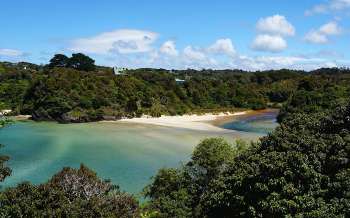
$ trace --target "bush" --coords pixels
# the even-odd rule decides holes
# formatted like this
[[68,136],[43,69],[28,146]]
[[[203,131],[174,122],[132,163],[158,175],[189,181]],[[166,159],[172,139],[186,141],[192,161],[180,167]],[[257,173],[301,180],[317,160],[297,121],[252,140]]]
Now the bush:
[[119,217],[131,218],[139,216],[139,209],[138,202],[130,195],[119,191],[118,187],[114,186],[107,181],[100,180],[95,173],[83,165],[79,169],[65,168],[60,172],[53,176],[51,180],[44,184],[36,186],[29,183],[23,183],[14,188],[9,188],[0,193],[0,216],[3,217]]

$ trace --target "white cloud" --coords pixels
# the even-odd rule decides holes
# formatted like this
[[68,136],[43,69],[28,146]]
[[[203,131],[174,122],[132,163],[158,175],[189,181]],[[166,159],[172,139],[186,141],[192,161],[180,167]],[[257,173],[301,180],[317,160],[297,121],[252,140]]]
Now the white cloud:
[[96,54],[105,54],[117,52],[123,54],[134,53],[147,52],[152,49],[152,45],[158,37],[157,33],[149,31],[138,30],[132,29],[120,29],[110,32],[102,33],[96,36],[86,38],[82,38],[71,41],[71,45],[69,49],[74,52],[80,52]]
[[294,36],[295,34],[295,29],[293,25],[289,22],[287,20],[284,16],[279,15],[275,15],[273,16],[268,17],[264,18],[261,18],[257,23],[256,27],[259,32],[275,35],[288,36]]
[[341,29],[336,22],[332,21],[332,22],[327,23],[320,27],[319,31],[324,34],[327,35],[338,35],[340,34],[342,30]]
[[263,63],[264,63],[270,66],[272,65],[289,66],[293,65],[298,62],[305,60],[306,59],[298,57],[290,56],[262,56],[256,58],[256,61]]
[[162,46],[160,47],[159,51],[164,54],[171,56],[177,56],[178,54],[178,50],[177,52],[176,46],[174,41],[169,40],[169,41],[164,42]]
[[328,68],[334,68],[338,67],[338,64],[335,62],[328,62],[324,63],[324,66]]
[[280,52],[284,50],[288,47],[287,42],[284,37],[291,36],[295,36],[295,29],[293,25],[287,20],[285,16],[277,15],[279,14],[268,17],[259,19],[256,25],[256,28],[259,33],[255,38],[252,43],[251,48],[258,51],[276,52]]
[[[287,69],[308,70],[312,70],[324,67],[337,67],[342,66],[333,61],[328,61],[327,59],[317,58],[310,58],[294,56],[262,56],[254,57],[240,56],[240,58],[236,60],[236,65],[241,69],[256,71],[257,70],[283,69]],[[348,61],[347,65],[349,64]]]
[[236,51],[231,40],[232,39],[225,38],[227,39],[218,39],[215,43],[210,46],[209,46],[208,50],[210,53],[217,54],[224,54],[230,56],[234,56],[236,53]]
[[198,69],[206,68],[217,69],[240,69],[252,71],[260,70],[281,69],[286,68],[290,69],[311,70],[323,67],[335,67],[333,66],[343,67],[350,66],[350,62],[346,60],[339,60],[336,62],[326,58],[311,56],[276,56],[272,55],[258,56],[250,56],[237,54],[233,57],[229,59],[220,59],[219,56],[211,56],[202,52],[198,49],[188,46],[186,52],[182,52],[177,56],[170,58],[164,55],[159,55],[155,52],[144,53],[140,54],[120,54],[110,62],[110,66],[121,66],[131,68],[149,67],[171,69],[185,69],[189,68]]
[[314,56],[319,57],[324,57],[333,58],[337,59],[344,58],[344,54],[338,52],[333,50],[321,50],[319,51],[315,53],[314,52]]
[[316,30],[312,30],[307,33],[304,38],[307,42],[317,44],[324,44],[329,42],[329,36],[341,34],[342,30],[336,22],[332,21],[333,22],[329,22],[323,25],[318,29]]
[[251,47],[255,50],[259,51],[278,52],[282,51],[287,48],[287,42],[280,36],[274,35],[276,36],[271,35],[263,34],[262,35],[258,35],[254,40]]
[[191,62],[192,61],[202,61],[206,59],[207,58],[205,54],[198,49],[194,49],[192,46],[188,46],[184,48],[183,52],[184,58],[185,58],[189,61]]
[[[240,69],[253,71],[258,70],[280,69],[284,68],[310,70],[322,67],[339,66],[350,66],[350,62],[346,60],[340,60],[337,57],[337,62],[333,61],[334,56],[316,55],[305,55],[279,56],[275,55],[249,56],[242,54],[236,51],[231,40],[222,38],[217,40],[212,44],[205,47],[196,47],[192,45],[188,45],[181,51],[177,50],[175,42],[170,40],[166,41],[158,48],[153,48],[146,52],[134,53],[109,53],[99,57],[104,57],[105,63],[110,66],[116,66],[132,68],[148,67],[153,68],[178,69],[185,69],[189,68],[198,69],[208,68],[215,69]],[[287,44],[283,36],[279,35],[259,34],[252,45],[252,48],[264,51],[277,52],[286,48]],[[334,28],[330,28],[326,26],[328,28],[322,28],[323,33],[335,34]]]
[[328,37],[325,35],[316,30],[312,30],[308,32],[304,38],[307,42],[317,44],[324,44],[328,42]]
[[333,0],[330,5],[330,8],[334,10],[343,10],[350,7],[350,0]]
[[6,57],[10,57],[12,58],[24,56],[24,52],[18,50],[12,49],[0,49],[0,56]]
[[316,5],[310,9],[305,11],[305,15],[308,16],[315,15],[313,14],[318,14],[334,12],[345,10],[349,8],[350,8],[350,0],[330,0],[326,3]]
[[320,4],[322,5],[316,5],[311,9],[305,11],[305,15],[308,16],[312,16],[310,15],[317,14],[326,13],[327,11],[328,10],[326,5]]

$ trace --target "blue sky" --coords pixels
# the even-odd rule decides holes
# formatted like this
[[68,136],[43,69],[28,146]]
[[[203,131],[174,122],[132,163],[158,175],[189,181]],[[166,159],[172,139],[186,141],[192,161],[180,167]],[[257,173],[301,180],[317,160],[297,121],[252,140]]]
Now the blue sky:
[[238,68],[250,70],[257,70],[285,68],[302,69],[308,70],[320,67],[350,67],[350,57],[349,53],[350,43],[349,33],[350,29],[350,0],[306,0],[300,1],[262,0],[245,0],[191,1],[179,0],[175,1],[145,0],[116,1],[108,0],[99,1],[95,0],[56,1],[38,0],[26,1],[12,0],[2,2],[0,17],[1,32],[0,37],[0,60],[15,61],[28,61],[38,63],[46,63],[56,53],[64,53],[68,55],[75,52],[83,52],[96,59],[97,64],[132,68],[143,67],[161,67],[170,69],[199,68]]

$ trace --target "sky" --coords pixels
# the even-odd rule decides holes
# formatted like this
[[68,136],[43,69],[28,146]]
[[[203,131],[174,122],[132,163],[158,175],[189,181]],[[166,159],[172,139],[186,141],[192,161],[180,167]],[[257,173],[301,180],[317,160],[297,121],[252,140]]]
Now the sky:
[[174,1],[158,0],[130,0],[126,1],[106,0],[62,0],[58,1],[36,0],[5,0],[1,2],[0,25],[0,60],[13,62],[26,61],[45,65],[55,53],[62,53],[68,55],[80,52],[88,55],[95,59],[98,65],[133,68],[148,67],[172,69],[202,68],[221,69],[241,69],[253,71],[284,68],[310,70],[322,67],[350,67],[350,0],[304,0],[300,1],[274,0],[219,0],[215,1],[203,0],[178,0]]

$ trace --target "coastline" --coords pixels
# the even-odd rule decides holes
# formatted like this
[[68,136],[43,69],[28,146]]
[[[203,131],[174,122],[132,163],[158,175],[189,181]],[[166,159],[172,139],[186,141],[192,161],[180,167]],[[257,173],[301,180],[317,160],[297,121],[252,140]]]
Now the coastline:
[[232,132],[235,130],[230,130],[224,129],[214,125],[214,121],[222,119],[228,119],[232,117],[245,115],[252,112],[250,109],[246,111],[236,112],[233,113],[229,112],[213,113],[208,113],[201,115],[193,115],[165,116],[157,117],[143,116],[139,118],[133,118],[129,119],[127,118],[115,121],[99,121],[105,123],[135,123],[142,124],[163,126],[177,128],[181,128],[185,129],[205,131],[220,132]]
[[10,116],[10,118],[14,119],[16,121],[23,121],[30,120],[32,116],[30,115],[17,115],[15,116]]
[[220,126],[226,123],[231,122],[237,120],[237,118],[242,118],[256,115],[264,113],[275,112],[277,112],[278,114],[279,109],[271,108],[265,108],[267,109],[257,110],[252,110],[246,111],[246,113],[239,116],[226,116],[220,117],[212,121],[211,123],[216,126]]
[[[235,112],[206,113],[197,115],[198,114],[190,114],[171,116],[167,115],[163,115],[160,117],[152,117],[148,115],[144,115],[138,118],[123,118],[119,120],[105,120],[97,121],[97,123],[116,123],[114,124],[123,123],[151,125],[162,126],[166,127],[186,129],[200,131],[205,131],[225,133],[230,133],[235,132],[235,130],[225,129],[220,126],[228,122],[231,122],[238,119],[241,117],[251,116],[255,114],[264,113],[275,110],[276,109],[266,109],[257,111],[251,110],[247,110]],[[12,118],[17,121],[24,121],[32,119],[30,115],[19,115],[17,116],[13,116]]]

